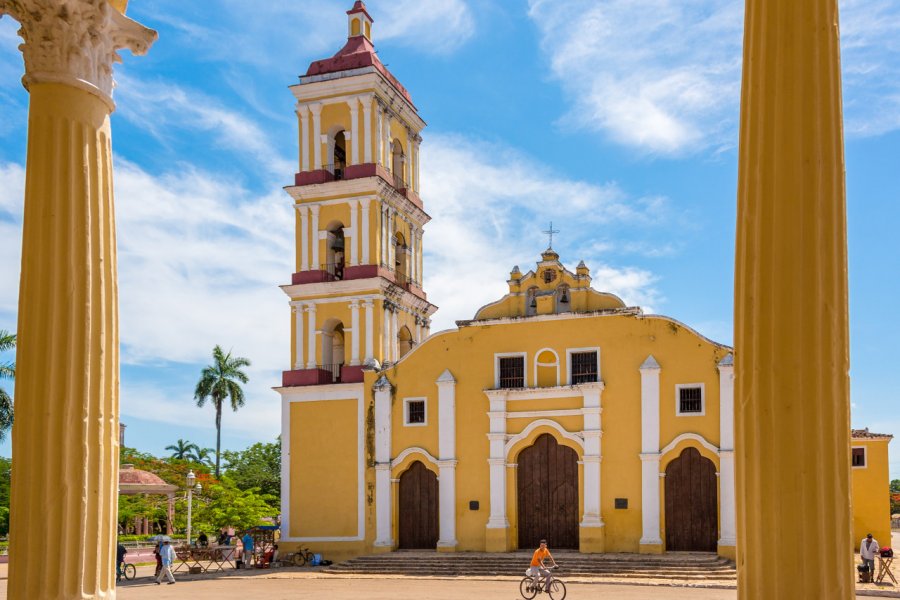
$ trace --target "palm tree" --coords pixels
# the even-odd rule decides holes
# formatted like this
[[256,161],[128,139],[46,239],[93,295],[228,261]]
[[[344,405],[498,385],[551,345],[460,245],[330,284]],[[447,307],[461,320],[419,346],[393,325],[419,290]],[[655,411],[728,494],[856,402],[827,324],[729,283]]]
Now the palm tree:
[[199,447],[195,450],[193,455],[189,457],[192,461],[200,464],[210,466],[214,466],[211,456],[213,455],[214,451],[212,448],[199,448]]
[[198,407],[203,407],[207,400],[211,401],[216,411],[216,427],[217,431],[215,473],[217,480],[220,475],[221,421],[223,403],[226,398],[230,399],[231,406],[234,412],[244,405],[244,394],[240,384],[246,384],[249,380],[247,376],[240,368],[252,365],[248,359],[241,357],[232,357],[231,352],[226,354],[217,344],[213,350],[213,364],[204,368],[196,387],[194,397]]
[[183,460],[192,460],[192,452],[198,449],[197,445],[178,438],[176,444],[168,446],[164,449],[173,451],[171,458]]
[[[0,388],[0,441],[4,440],[7,432],[12,426],[14,417],[13,400],[3,388]],[[4,330],[0,330],[0,353],[15,349],[16,343],[16,334],[11,334]],[[10,379],[14,379],[15,375],[15,361],[10,362],[0,362],[0,379],[6,378]]]

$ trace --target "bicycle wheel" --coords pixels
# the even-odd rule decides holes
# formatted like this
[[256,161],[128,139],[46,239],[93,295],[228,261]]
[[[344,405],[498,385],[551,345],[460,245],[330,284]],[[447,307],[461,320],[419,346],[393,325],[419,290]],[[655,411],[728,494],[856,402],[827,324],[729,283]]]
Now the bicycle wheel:
[[301,552],[296,552],[293,557],[293,564],[296,566],[301,567],[305,565],[307,561],[306,556]]
[[126,580],[133,580],[136,576],[136,568],[134,564],[130,563],[126,563],[123,568],[123,574]]
[[566,588],[564,582],[563,582],[554,578],[551,582],[549,595],[552,600],[563,600],[566,596]]
[[521,580],[519,588],[522,597],[527,600],[530,600],[536,597],[538,591],[533,577],[527,576]]

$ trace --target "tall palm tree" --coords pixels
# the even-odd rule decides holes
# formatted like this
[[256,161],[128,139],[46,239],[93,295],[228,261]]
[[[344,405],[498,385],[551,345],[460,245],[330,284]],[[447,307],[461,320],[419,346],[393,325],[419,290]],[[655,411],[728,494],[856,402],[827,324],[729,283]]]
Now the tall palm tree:
[[[7,432],[12,426],[14,417],[13,400],[3,388],[0,388],[0,441],[4,440]],[[15,349],[16,343],[16,335],[8,332],[4,330],[0,330],[0,353]],[[15,375],[15,361],[9,362],[0,362],[0,379],[6,378],[10,379],[14,379]]]
[[218,480],[220,473],[221,421],[223,403],[227,397],[230,401],[231,406],[234,412],[244,405],[244,394],[240,384],[246,384],[249,380],[247,376],[240,368],[252,365],[248,359],[241,357],[233,357],[230,351],[226,354],[217,344],[213,350],[213,363],[203,369],[200,379],[197,384],[194,397],[198,407],[203,407],[208,399],[216,410],[216,423],[217,435],[216,446],[215,475]]
[[191,460],[193,455],[192,453],[198,449],[197,445],[178,438],[176,444],[168,446],[164,449],[173,451],[171,458],[185,460]]

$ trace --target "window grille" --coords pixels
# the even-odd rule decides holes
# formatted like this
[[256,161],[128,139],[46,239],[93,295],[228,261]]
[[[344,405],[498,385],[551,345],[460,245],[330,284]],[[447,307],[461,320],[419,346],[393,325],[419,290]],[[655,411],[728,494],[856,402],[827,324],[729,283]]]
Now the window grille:
[[852,448],[852,467],[866,467],[866,461],[865,448]]
[[556,279],[556,271],[552,269],[548,269],[543,272],[544,283],[550,283]]
[[702,399],[702,388],[698,387],[684,387],[679,389],[679,413],[683,414],[688,413],[699,413],[703,412]]
[[573,385],[584,383],[597,382],[599,378],[597,370],[597,351],[590,352],[580,352],[571,354],[571,381]]
[[499,362],[500,371],[499,378],[499,388],[525,388],[525,374],[524,357],[516,356],[518,357],[500,357]]
[[407,424],[424,424],[426,416],[425,411],[425,401],[409,401],[407,404]]

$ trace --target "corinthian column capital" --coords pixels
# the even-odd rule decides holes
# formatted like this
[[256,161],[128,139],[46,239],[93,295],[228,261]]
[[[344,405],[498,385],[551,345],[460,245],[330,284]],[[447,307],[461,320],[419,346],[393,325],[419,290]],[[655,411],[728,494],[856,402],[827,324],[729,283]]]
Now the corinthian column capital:
[[112,108],[113,74],[113,64],[122,61],[117,51],[126,48],[136,55],[144,55],[158,36],[156,32],[125,16],[123,0],[0,0],[0,17],[7,13],[20,23],[19,35],[25,40],[19,47],[24,56],[25,70],[23,84],[27,89],[31,83],[59,83],[74,86],[99,96]]

